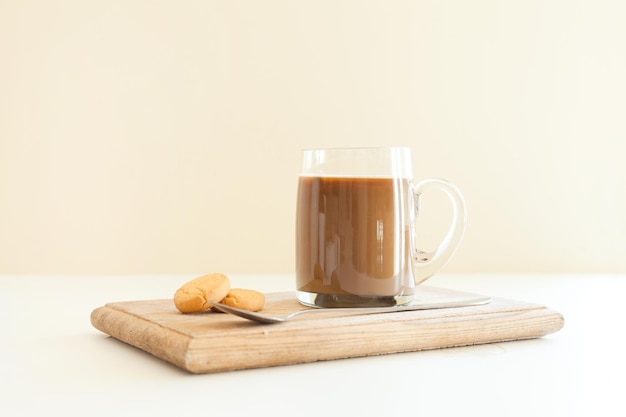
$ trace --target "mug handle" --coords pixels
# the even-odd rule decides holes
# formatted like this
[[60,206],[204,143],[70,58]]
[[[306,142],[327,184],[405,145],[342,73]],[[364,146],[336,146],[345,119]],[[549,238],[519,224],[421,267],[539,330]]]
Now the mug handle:
[[416,285],[426,280],[442,269],[456,251],[462,239],[465,230],[467,218],[466,207],[465,201],[460,191],[454,184],[442,179],[430,178],[421,181],[414,185],[413,191],[415,199],[415,214],[418,215],[421,195],[428,190],[433,190],[437,189],[444,192],[451,202],[453,209],[453,219],[446,235],[437,248],[431,252],[425,252],[416,248],[414,253],[415,281]]

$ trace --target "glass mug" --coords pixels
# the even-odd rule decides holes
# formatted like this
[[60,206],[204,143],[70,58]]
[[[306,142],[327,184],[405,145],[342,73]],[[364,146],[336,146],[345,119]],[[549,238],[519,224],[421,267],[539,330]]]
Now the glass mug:
[[[442,268],[456,251],[465,230],[466,212],[464,199],[457,187],[442,179],[426,179],[414,184],[410,149],[403,147],[383,147],[379,148],[348,148],[304,150],[298,188],[296,222],[296,295],[299,302],[307,306],[322,307],[359,307],[404,305],[412,302],[415,286],[429,278]],[[438,189],[447,195],[453,206],[453,219],[445,237],[433,252],[423,252],[415,247],[415,225],[421,193],[433,189]]]

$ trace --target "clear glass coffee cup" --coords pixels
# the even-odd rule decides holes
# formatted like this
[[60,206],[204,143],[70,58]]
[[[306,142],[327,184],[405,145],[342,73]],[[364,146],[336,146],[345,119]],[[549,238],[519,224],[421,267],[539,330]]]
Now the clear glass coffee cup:
[[[416,286],[429,278],[443,268],[456,251],[462,239],[466,223],[466,206],[462,194],[455,185],[445,180],[432,178],[414,182],[410,149],[405,147],[384,147],[376,148],[305,149],[302,154],[302,168],[299,176],[296,221],[296,295],[299,302],[307,306],[322,307],[356,307],[405,305],[413,301]],[[453,210],[452,220],[446,235],[434,251],[427,252],[416,248],[416,222],[422,194],[437,190],[444,193],[450,200]]]

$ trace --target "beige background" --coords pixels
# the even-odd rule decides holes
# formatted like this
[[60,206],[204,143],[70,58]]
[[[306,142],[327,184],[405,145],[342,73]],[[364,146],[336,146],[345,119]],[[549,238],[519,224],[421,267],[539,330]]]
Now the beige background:
[[[626,126],[626,3],[618,0],[439,1],[246,0],[160,1],[136,0],[84,1],[44,1],[0,0],[0,273],[291,272],[294,267],[294,208],[301,147],[403,145],[413,148],[415,178],[443,177],[457,184],[466,195],[470,220],[463,244],[445,272],[549,271],[572,272],[626,272]],[[445,224],[447,207],[435,196],[426,201],[422,225],[424,246],[433,245]]]

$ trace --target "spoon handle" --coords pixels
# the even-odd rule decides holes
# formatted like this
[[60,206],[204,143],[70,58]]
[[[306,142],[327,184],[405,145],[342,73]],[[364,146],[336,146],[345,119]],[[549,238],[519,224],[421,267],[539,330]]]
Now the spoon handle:
[[436,302],[424,302],[401,306],[385,307],[364,307],[354,308],[350,307],[344,308],[313,308],[297,311],[290,314],[285,318],[289,319],[302,314],[314,312],[341,312],[347,315],[357,315],[372,314],[389,313],[407,311],[424,310],[473,306],[486,304],[492,301],[490,297],[479,296],[470,299]]

